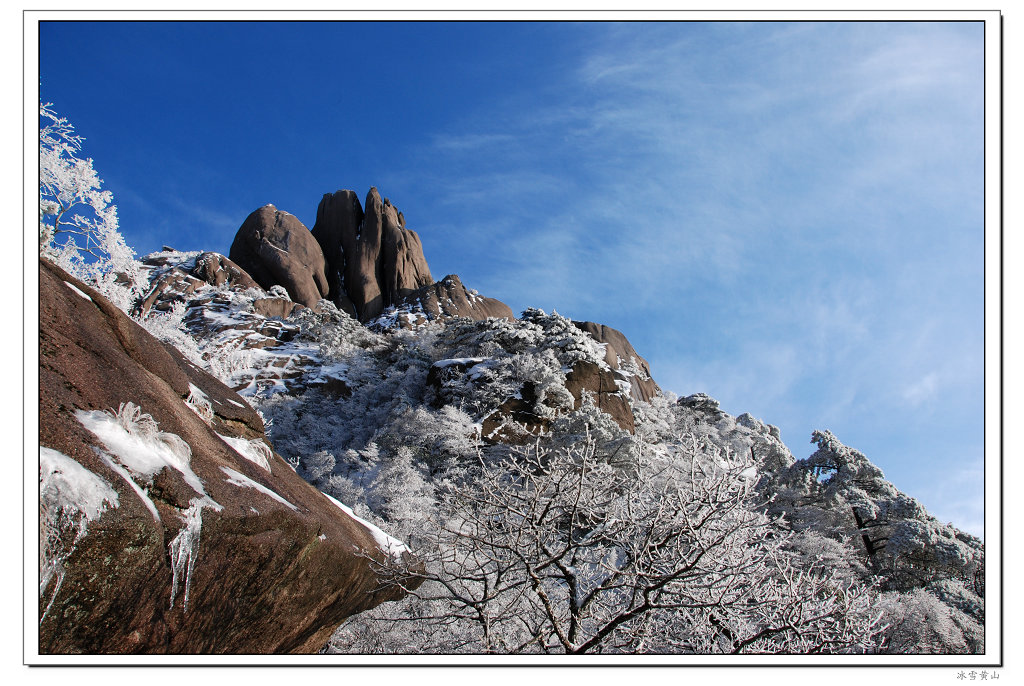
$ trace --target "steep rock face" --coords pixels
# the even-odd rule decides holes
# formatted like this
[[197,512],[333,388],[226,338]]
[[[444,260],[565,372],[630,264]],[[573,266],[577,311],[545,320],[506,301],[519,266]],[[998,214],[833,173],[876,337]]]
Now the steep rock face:
[[45,653],[257,653],[317,651],[344,618],[397,596],[395,591],[381,592],[373,560],[383,563],[397,554],[411,561],[378,531],[354,519],[302,479],[267,444],[261,417],[230,389],[184,360],[176,350],[160,343],[94,291],[51,264],[40,261],[40,601],[39,649]]
[[313,308],[320,299],[330,294],[324,256],[319,244],[306,227],[293,215],[276,209],[273,205],[267,205],[256,210],[247,217],[237,233],[230,249],[229,258],[252,276],[259,285],[268,290],[275,285],[284,285],[292,300]]
[[332,194],[325,194],[318,207],[312,234],[319,244],[324,255],[330,295],[336,306],[355,317],[359,316],[355,307],[347,292],[346,279],[345,246],[348,245],[353,257],[364,215],[359,199],[355,192],[350,190],[340,190]]
[[405,228],[404,216],[386,199],[382,199],[376,188],[371,188],[365,200],[365,212],[354,192],[346,190],[324,195],[318,208],[313,234],[326,257],[328,280],[331,285],[335,304],[364,322],[379,316],[387,307],[398,304],[405,296],[433,282],[418,234]]
[[660,393],[660,389],[652,378],[648,362],[637,353],[623,333],[611,327],[587,321],[573,321],[574,325],[587,333],[600,343],[606,344],[606,363],[625,380],[630,382],[632,396],[635,400],[648,401]]

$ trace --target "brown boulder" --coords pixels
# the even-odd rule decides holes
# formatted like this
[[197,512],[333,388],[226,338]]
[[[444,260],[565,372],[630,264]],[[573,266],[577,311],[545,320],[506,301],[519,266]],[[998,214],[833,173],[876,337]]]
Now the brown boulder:
[[285,287],[293,301],[312,307],[329,292],[324,257],[319,244],[307,228],[293,215],[276,209],[273,205],[266,205],[249,214],[237,233],[229,253],[229,258],[248,273],[266,291],[276,284]]
[[254,312],[265,317],[286,319],[296,310],[305,307],[299,303],[296,303],[283,298],[261,298],[252,302]]
[[229,284],[243,289],[254,288],[259,286],[247,272],[225,256],[212,252],[206,252],[199,255],[196,259],[195,266],[191,271],[192,275],[214,286]]
[[[268,446],[260,416],[231,389],[188,363],[176,350],[160,343],[94,291],[50,263],[41,261],[39,275],[39,438],[46,460],[41,460],[40,480],[47,484],[40,510],[41,572],[39,647],[41,653],[266,653],[317,651],[344,618],[398,596],[394,587],[384,592],[375,565],[392,559],[378,541],[378,534],[346,513],[302,479]],[[122,410],[120,426],[110,412],[130,401],[151,419]],[[105,498],[103,507],[87,506],[89,491],[75,486],[92,483],[92,495]],[[146,454],[176,456],[147,465],[133,461]],[[121,445],[97,426],[117,435]],[[125,452],[124,440],[137,447]],[[84,534],[75,523],[87,523]]]
[[325,194],[320,202],[312,232],[319,244],[324,255],[330,295],[336,306],[354,317],[358,317],[358,313],[346,290],[346,248],[355,256],[357,241],[364,214],[356,192],[349,190],[339,190],[332,194]]

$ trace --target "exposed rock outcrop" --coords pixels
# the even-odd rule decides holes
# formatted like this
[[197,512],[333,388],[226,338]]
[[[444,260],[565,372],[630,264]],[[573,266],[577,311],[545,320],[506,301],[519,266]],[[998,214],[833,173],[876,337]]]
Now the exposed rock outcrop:
[[712,421],[716,421],[724,416],[724,412],[720,410],[718,401],[704,393],[697,393],[677,399],[677,404],[690,409],[703,416],[710,417]]
[[152,309],[163,311],[171,309],[176,302],[186,299],[205,283],[214,286],[228,285],[243,289],[260,287],[247,272],[229,259],[217,253],[205,252],[183,262],[181,253],[165,246],[162,252],[154,253],[142,259],[143,268],[157,272],[150,279],[152,285],[137,307],[143,317]]
[[247,272],[228,258],[215,252],[204,252],[197,257],[192,271],[193,275],[214,286],[221,286],[227,284],[243,289],[259,287],[258,285]]
[[538,436],[549,430],[551,419],[539,416],[534,410],[536,399],[536,391],[532,383],[526,383],[517,397],[508,398],[496,409],[485,417],[482,422],[481,433],[484,440],[490,443],[523,444],[535,442]]
[[[597,364],[581,360],[573,364],[572,368],[566,375],[565,386],[573,398],[573,410],[582,407],[584,392],[589,395],[597,408],[609,415],[621,428],[631,433],[635,433],[635,423],[631,407],[614,372]],[[528,443],[549,429],[552,419],[538,414],[536,410],[537,395],[533,383],[525,383],[516,396],[506,399],[501,405],[487,415],[482,422],[482,438],[491,443]],[[473,366],[471,361],[463,365],[447,365],[447,373],[464,373]],[[440,387],[440,376],[433,368],[427,382]]]
[[283,298],[262,298],[253,301],[253,309],[256,313],[265,317],[286,319],[298,309],[304,306]]
[[333,300],[337,306],[365,322],[378,316],[389,306],[397,305],[407,295],[433,282],[423,251],[421,242],[416,232],[406,229],[404,217],[386,198],[382,199],[376,188],[371,188],[365,200],[365,212],[353,191],[343,190],[324,195],[317,210],[317,218],[312,232],[326,258],[326,267]]
[[40,433],[41,454],[39,647],[42,653],[261,653],[317,651],[344,618],[396,597],[397,591],[382,592],[374,564],[404,554],[379,531],[355,519],[302,479],[268,446],[260,416],[228,387],[186,362],[175,349],[160,343],[94,291],[50,263],[40,261]]
[[637,353],[623,333],[611,327],[587,321],[573,321],[574,325],[587,333],[600,343],[605,344],[606,363],[624,379],[630,382],[632,396],[635,400],[648,401],[660,393],[660,389],[652,378],[648,362]]
[[491,317],[498,318],[514,319],[515,315],[506,304],[498,300],[479,295],[476,291],[467,289],[457,275],[449,275],[440,281],[421,288],[405,297],[396,309],[396,314],[405,315],[404,320],[414,324],[427,320],[447,319],[461,317],[477,320],[483,320]]
[[635,433],[635,424],[631,407],[619,386],[614,372],[602,368],[598,365],[588,361],[579,361],[574,364],[572,369],[566,376],[566,387],[574,398],[574,409],[580,408],[583,391],[590,392],[598,408],[612,417],[621,428],[631,433]]
[[229,252],[229,258],[248,273],[266,291],[276,284],[286,289],[292,300],[313,308],[321,299],[330,295],[324,256],[319,244],[307,228],[293,215],[276,209],[273,205],[267,205],[252,212],[243,223],[236,235]]

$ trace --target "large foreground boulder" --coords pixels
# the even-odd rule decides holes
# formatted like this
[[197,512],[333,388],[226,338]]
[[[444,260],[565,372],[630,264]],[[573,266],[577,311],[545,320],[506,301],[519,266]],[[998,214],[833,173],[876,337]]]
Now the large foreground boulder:
[[252,212],[243,223],[236,235],[229,252],[229,258],[249,274],[266,291],[276,284],[286,289],[292,300],[308,307],[315,307],[320,299],[330,294],[324,256],[319,244],[308,229],[294,216],[269,204]]
[[40,261],[40,299],[40,539],[39,652],[44,653],[266,653],[318,651],[343,619],[401,594],[381,577],[382,568],[415,564],[402,545],[360,520],[301,479],[268,443],[260,416],[237,394],[149,335],[99,294],[48,262]]

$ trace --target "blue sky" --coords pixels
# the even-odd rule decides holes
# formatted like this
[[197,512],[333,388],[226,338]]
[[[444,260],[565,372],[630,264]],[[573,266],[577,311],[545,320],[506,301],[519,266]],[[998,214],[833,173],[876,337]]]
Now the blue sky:
[[935,516],[980,535],[983,527],[983,26],[979,23],[214,23],[43,23],[40,32],[40,96],[76,125],[119,209],[123,234],[141,255],[168,246],[225,252],[246,214],[269,201],[312,226],[321,194],[348,187],[363,196],[375,184],[421,236],[434,278],[455,272],[470,286],[519,310],[532,306],[610,325],[625,332],[664,388],[681,395],[707,391],[731,414],[748,412],[778,426],[797,458],[808,456],[811,430],[827,429],[871,458],[898,487],[921,500]]

